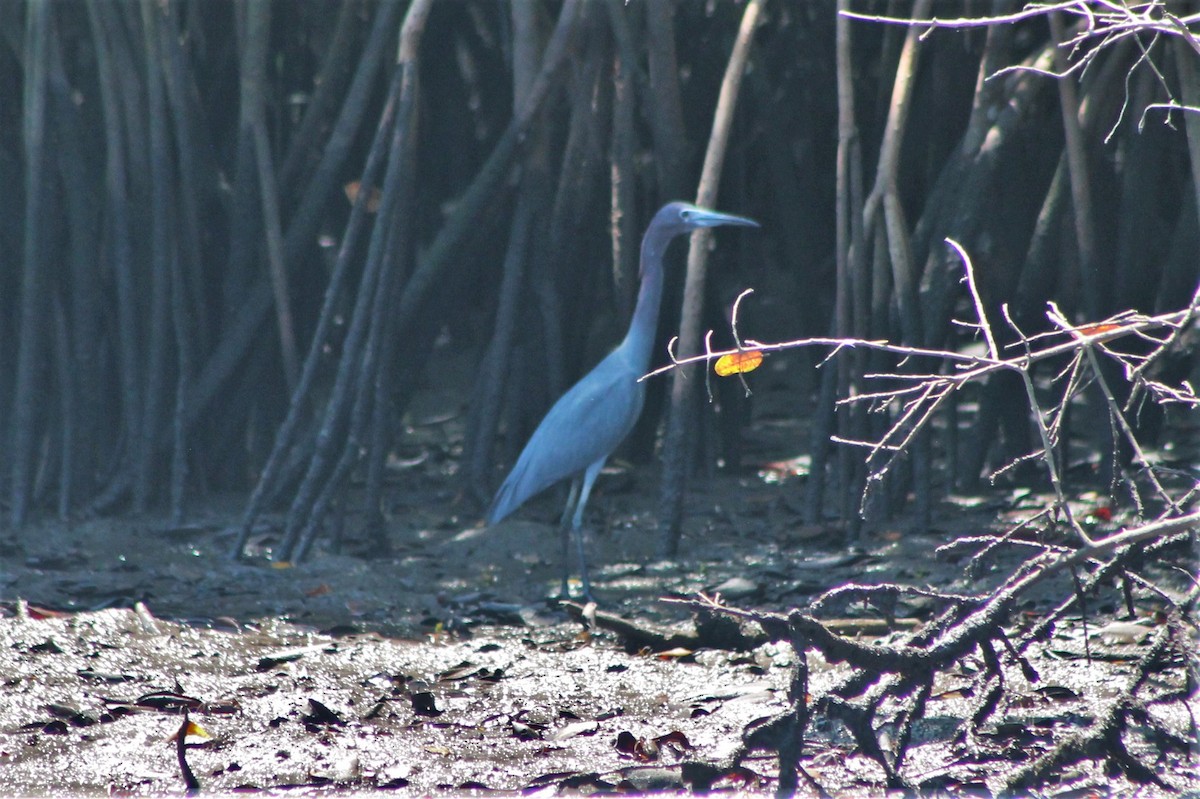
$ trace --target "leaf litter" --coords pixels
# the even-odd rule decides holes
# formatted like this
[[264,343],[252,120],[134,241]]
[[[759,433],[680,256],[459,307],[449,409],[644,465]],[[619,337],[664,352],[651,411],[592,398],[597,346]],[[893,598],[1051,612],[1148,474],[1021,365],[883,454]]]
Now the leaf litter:
[[[481,536],[456,519],[453,497],[415,482],[407,505],[425,507],[414,519],[442,519],[435,527],[393,530],[394,551],[385,555],[319,553],[308,562],[275,569],[269,560],[234,562],[224,558],[237,509],[216,509],[182,529],[150,520],[50,524],[6,544],[0,588],[0,794],[36,796],[193,791],[187,770],[203,792],[272,791],[301,787],[325,793],[387,790],[411,795],[520,792],[775,791],[776,758],[757,751],[733,765],[735,750],[787,709],[795,653],[752,629],[710,630],[659,597],[727,590],[743,608],[803,608],[816,593],[856,580],[956,587],[962,565],[929,557],[950,534],[886,536],[855,550],[842,547],[834,530],[803,529],[791,508],[765,499],[743,478],[721,478],[691,516],[690,552],[676,564],[653,557],[652,491],[613,495],[594,548],[601,609],[556,609],[546,602],[559,577],[552,498],[545,503],[547,523],[516,521]],[[1136,623],[1121,617],[1119,602],[1091,606],[1092,619],[1066,619],[1031,657],[1041,678],[1033,684],[1014,666],[1005,677],[1016,698],[974,742],[1009,768],[1102,716],[1157,625],[1152,608],[1140,607]],[[986,792],[991,764],[965,759],[953,732],[981,701],[970,692],[980,664],[968,658],[956,673],[941,674],[916,732],[906,769],[951,794]],[[1146,684],[1157,698],[1132,750],[1177,789],[1200,789],[1195,756],[1156,746],[1154,723],[1185,731],[1197,709],[1181,663],[1167,661]],[[815,717],[806,732],[803,768],[830,793],[885,793],[884,777],[842,722]],[[835,628],[854,639],[883,641],[928,619],[928,604],[910,595],[884,618],[848,601]],[[1047,794],[1116,791],[1136,785],[1097,761],[1064,768]],[[941,529],[982,529],[995,510],[947,505]],[[810,654],[808,692],[816,697],[837,681],[844,667]],[[254,539],[265,556],[279,533],[267,524]],[[972,590],[985,590],[1004,574],[978,576]],[[187,733],[183,713],[211,738]]]

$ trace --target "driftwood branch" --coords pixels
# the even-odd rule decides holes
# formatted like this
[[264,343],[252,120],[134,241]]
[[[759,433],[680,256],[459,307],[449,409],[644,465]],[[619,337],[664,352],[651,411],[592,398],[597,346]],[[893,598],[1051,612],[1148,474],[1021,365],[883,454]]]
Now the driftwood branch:
[[[822,693],[796,702],[772,721],[773,729],[786,726],[801,743],[808,720],[817,713],[839,719],[848,726],[860,750],[880,763],[893,787],[917,790],[921,785],[902,772],[914,720],[922,715],[937,675],[978,654],[986,667],[974,678],[980,703],[961,729],[965,741],[978,741],[979,728],[995,713],[1005,682],[1000,652],[1006,652],[1030,681],[1038,681],[1037,670],[1019,653],[1028,642],[1043,637],[1046,630],[1036,628],[1011,644],[1009,630],[1022,598],[1044,581],[1112,556],[1098,571],[1112,569],[1136,560],[1147,542],[1168,541],[1184,532],[1200,530],[1200,512],[1123,530],[1071,551],[1051,548],[1025,562],[993,593],[973,597],[898,586],[849,586],[829,594],[829,599],[863,598],[888,608],[896,597],[908,593],[934,599],[944,609],[923,628],[876,644],[837,634],[828,623],[805,611],[779,613],[736,609],[710,597],[675,601],[705,615],[717,614],[760,627],[771,640],[790,643],[798,656],[797,674],[807,673],[807,650],[815,650],[830,664],[844,664],[848,668]],[[1146,719],[1145,703],[1137,696],[1151,663],[1160,663],[1168,652],[1195,660],[1186,635],[1176,635],[1170,623],[1161,627],[1119,702],[1107,706],[1089,728],[1064,738],[1027,766],[1014,768],[1004,778],[1010,791],[1036,783],[1051,768],[1094,756],[1126,763],[1131,757],[1119,732],[1130,715]],[[757,748],[777,751],[782,782],[797,766],[800,747],[787,746],[779,736],[763,734],[761,727],[747,730],[745,742],[733,760],[735,765]],[[1189,744],[1180,734],[1165,729],[1159,732],[1185,752]],[[1138,770],[1135,779],[1156,782],[1160,779]],[[1183,606],[1168,598],[1174,613],[1183,613]],[[899,720],[901,735],[886,735]],[[809,610],[819,611],[824,603],[818,600]]]

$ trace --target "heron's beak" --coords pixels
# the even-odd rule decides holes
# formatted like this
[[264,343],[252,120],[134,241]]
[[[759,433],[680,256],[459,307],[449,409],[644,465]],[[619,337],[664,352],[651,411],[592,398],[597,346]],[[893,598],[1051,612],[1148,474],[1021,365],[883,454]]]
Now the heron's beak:
[[698,213],[692,219],[693,224],[698,227],[713,227],[725,225],[760,227],[759,223],[749,218],[700,208]]

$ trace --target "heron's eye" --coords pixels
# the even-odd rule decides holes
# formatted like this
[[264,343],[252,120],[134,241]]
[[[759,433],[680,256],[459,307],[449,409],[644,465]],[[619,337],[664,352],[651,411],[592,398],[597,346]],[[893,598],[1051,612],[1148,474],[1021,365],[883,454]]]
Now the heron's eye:
[[689,210],[681,210],[680,215],[681,220],[685,222],[690,222],[693,216],[693,212]]

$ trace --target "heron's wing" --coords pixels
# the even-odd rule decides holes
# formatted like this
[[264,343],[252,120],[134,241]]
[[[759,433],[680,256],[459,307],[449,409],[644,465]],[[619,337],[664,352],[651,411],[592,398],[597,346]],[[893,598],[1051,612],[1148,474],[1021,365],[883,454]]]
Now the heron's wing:
[[534,432],[496,496],[488,513],[488,524],[498,522],[522,505],[526,500],[559,481],[573,476],[597,461],[602,461],[616,448],[636,423],[644,401],[644,385],[637,382],[640,372],[634,372],[616,350],[577,383],[556,402]]

